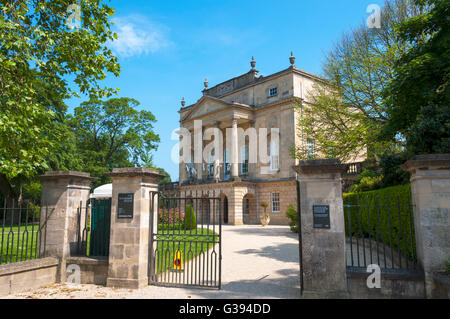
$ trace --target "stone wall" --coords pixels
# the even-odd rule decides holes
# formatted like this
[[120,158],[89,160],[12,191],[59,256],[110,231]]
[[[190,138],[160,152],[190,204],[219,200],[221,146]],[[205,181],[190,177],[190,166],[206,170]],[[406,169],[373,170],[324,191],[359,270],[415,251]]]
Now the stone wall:
[[3,265],[0,266],[0,296],[4,296],[21,292],[30,289],[34,289],[53,284],[57,281],[58,266],[59,262],[57,258],[49,257],[40,259]]
[[434,288],[431,297],[437,299],[450,299],[450,276],[444,273],[435,273],[433,274],[433,278]]
[[80,273],[81,284],[90,284],[106,286],[107,279],[108,273],[108,257],[100,258],[76,257],[70,257],[67,261],[68,266],[72,265],[76,265],[80,267],[81,275]]
[[367,288],[367,279],[370,274],[366,272],[347,271],[347,281],[350,298],[357,299],[409,299],[414,298],[421,299],[425,298],[425,289],[423,273],[388,274],[384,273],[381,274],[381,288]]

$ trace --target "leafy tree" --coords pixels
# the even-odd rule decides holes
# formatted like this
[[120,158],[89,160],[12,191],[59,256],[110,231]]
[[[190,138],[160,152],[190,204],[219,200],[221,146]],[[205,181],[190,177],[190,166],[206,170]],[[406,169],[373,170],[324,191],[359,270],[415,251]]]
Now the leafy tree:
[[9,179],[33,176],[40,168],[48,168],[47,157],[57,149],[58,130],[55,130],[55,120],[62,109],[48,102],[58,98],[62,100],[76,94],[75,89],[71,89],[69,78],[73,80],[80,93],[100,97],[116,92],[112,88],[100,88],[99,81],[104,79],[109,72],[118,77],[120,70],[117,59],[107,47],[105,43],[117,37],[110,30],[111,23],[109,20],[115,11],[100,0],[85,0],[81,2],[81,27],[73,30],[66,24],[69,14],[68,9],[73,0],[48,1],[42,0],[4,0],[0,5],[0,172]]
[[159,175],[160,174],[166,177],[159,181],[159,184],[170,183],[172,180],[170,174],[162,168],[153,167],[149,167],[155,169],[158,171]]
[[449,85],[450,75],[450,4],[448,0],[414,0],[415,4],[426,10],[421,14],[401,22],[397,28],[400,39],[410,44],[409,49],[396,60],[393,78],[385,89],[385,99],[388,106],[386,111],[388,119],[384,128],[384,135],[392,139],[399,135],[406,140],[407,149],[410,154],[443,153],[450,153],[450,89]]
[[[299,118],[299,137],[304,141],[308,138],[314,139],[317,153],[324,157],[336,157],[342,160],[351,160],[354,155],[364,153],[368,149],[369,155],[373,155],[388,147],[392,143],[377,139],[380,130],[388,120],[385,102],[383,98],[383,91],[389,81],[393,79],[393,70],[395,59],[406,53],[409,45],[399,38],[395,26],[407,17],[417,16],[420,8],[405,0],[386,1],[381,13],[382,28],[368,29],[364,24],[344,35],[341,39],[327,55],[323,67],[323,76],[326,80],[318,82],[310,93],[308,102],[301,102],[297,107]],[[303,146],[293,151],[295,157],[302,159],[307,158],[307,151]]]
[[135,166],[153,167],[151,152],[157,149],[157,145],[160,139],[153,129],[153,123],[157,121],[150,111],[138,111],[134,109],[140,104],[137,100],[129,98],[115,98],[105,101],[94,99],[83,103],[75,109],[73,117],[70,121],[76,140],[77,149],[81,157],[84,171],[90,172],[92,176],[100,178],[99,185],[110,181],[104,174],[113,168]]

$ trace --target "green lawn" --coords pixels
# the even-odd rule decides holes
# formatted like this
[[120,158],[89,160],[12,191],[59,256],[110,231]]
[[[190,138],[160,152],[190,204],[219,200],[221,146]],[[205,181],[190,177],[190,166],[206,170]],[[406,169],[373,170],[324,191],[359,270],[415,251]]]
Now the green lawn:
[[[158,235],[157,269],[157,273],[162,273],[169,269],[173,265],[173,261],[176,251],[180,251],[184,263],[198,256],[202,253],[206,253],[218,242],[219,238],[218,234],[208,229],[199,228],[195,230],[180,231],[176,230],[170,231],[170,234]],[[2,231],[0,228],[0,250],[2,258],[1,264],[23,261],[36,258],[37,248],[39,246],[38,225],[33,226],[29,225],[25,229],[25,225],[20,227],[20,233],[18,227],[5,227]],[[90,235],[88,230],[87,243],[87,247],[89,247]],[[27,239],[26,230],[28,231],[28,237]]]
[[28,260],[36,258],[37,248],[39,245],[39,225],[30,225],[26,226],[21,226],[19,231],[19,226],[7,227],[0,229],[0,258],[2,264],[11,263]]
[[180,250],[182,257],[183,263],[192,259],[198,256],[202,253],[207,253],[219,240],[218,234],[208,229],[199,228],[195,230],[180,231],[176,230],[170,234],[158,235],[157,239],[158,241],[156,256],[156,273],[162,273],[171,268],[173,268],[173,263],[176,252]]

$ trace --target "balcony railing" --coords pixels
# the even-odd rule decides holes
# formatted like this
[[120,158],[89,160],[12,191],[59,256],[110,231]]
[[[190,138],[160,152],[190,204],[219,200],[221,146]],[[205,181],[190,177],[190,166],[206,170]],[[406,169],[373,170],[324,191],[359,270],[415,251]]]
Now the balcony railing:
[[355,163],[350,163],[348,167],[347,172],[344,174],[347,176],[354,176],[359,175],[362,171],[362,166],[363,162],[357,162]]
[[224,180],[229,180],[231,177],[231,163],[225,163],[224,176]]
[[214,178],[214,165],[215,164],[212,163],[208,164],[207,171],[208,169],[208,178]]

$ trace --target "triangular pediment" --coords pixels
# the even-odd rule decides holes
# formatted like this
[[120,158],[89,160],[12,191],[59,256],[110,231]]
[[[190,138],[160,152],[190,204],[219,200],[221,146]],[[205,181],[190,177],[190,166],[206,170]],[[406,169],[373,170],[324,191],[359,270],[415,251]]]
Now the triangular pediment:
[[192,108],[184,118],[183,121],[185,121],[193,119],[215,112],[232,107],[233,106],[250,107],[246,105],[228,102],[221,99],[216,98],[207,96],[203,96]]

